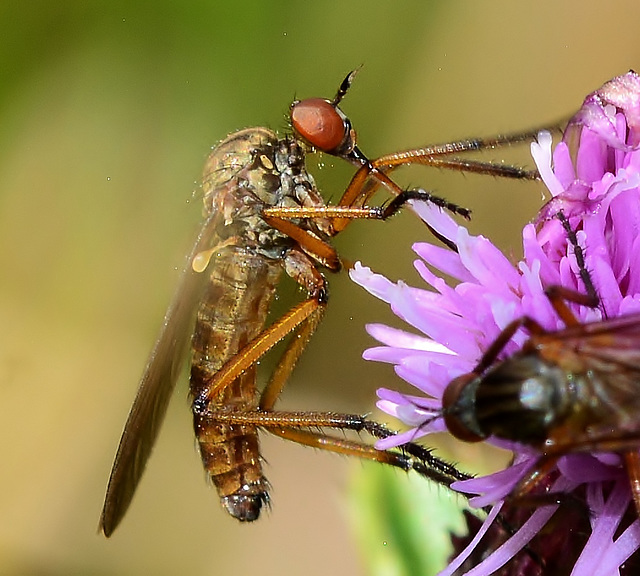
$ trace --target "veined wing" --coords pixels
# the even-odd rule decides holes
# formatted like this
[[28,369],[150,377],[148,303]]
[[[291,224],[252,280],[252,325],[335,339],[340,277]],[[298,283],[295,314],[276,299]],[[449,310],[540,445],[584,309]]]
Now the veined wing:
[[[631,314],[601,321],[578,325],[544,336],[543,340],[548,340],[550,348],[555,348],[553,353],[559,364],[571,372],[579,372],[586,375],[595,398],[585,398],[585,408],[598,417],[588,428],[588,436],[596,436],[603,432],[610,433],[611,429],[629,432],[640,431],[640,420],[637,416],[640,412],[640,314]],[[576,359],[580,370],[575,370]]]
[[540,338],[541,341],[558,344],[564,349],[578,353],[585,362],[595,364],[587,366],[595,369],[601,363],[607,363],[633,371],[640,372],[640,314],[631,314],[604,320],[576,325],[559,331],[550,333]]
[[188,258],[176,291],[165,315],[162,327],[146,366],[133,404],[126,422],[116,455],[109,481],[98,529],[108,537],[118,525],[127,510],[139,481],[143,473],[168,407],[168,403],[180,373],[184,358],[196,308],[202,292],[206,274],[194,271],[192,264],[197,255],[211,248],[215,237],[220,214],[214,211],[204,222]]

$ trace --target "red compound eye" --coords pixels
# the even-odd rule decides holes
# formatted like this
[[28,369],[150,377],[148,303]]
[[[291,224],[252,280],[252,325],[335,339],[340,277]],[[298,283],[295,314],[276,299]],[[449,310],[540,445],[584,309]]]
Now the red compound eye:
[[313,98],[294,103],[291,109],[291,123],[297,133],[314,147],[321,151],[330,153],[338,149],[345,139],[348,129],[345,119],[331,102],[318,98]]

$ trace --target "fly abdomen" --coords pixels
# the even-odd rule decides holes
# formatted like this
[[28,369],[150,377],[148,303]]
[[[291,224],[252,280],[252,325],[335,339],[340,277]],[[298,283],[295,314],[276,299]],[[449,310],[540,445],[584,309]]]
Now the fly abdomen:
[[[269,485],[262,470],[258,435],[255,427],[246,425],[231,425],[217,422],[214,411],[211,415],[194,413],[194,427],[204,468],[217,490],[223,506],[229,514],[241,521],[252,521],[258,518],[262,505],[268,503],[269,499],[268,491]],[[253,379],[254,374],[245,374],[237,380]],[[235,410],[242,410],[239,406]]]
[[[191,398],[197,398],[225,362],[234,356],[264,328],[267,313],[282,268],[279,264],[241,248],[231,247],[221,252],[211,272],[209,283],[197,313],[196,324],[192,341],[193,353],[190,383]],[[222,423],[215,416],[220,413],[234,411],[242,412],[256,408],[256,369],[252,366],[211,399],[205,410],[194,410],[194,428],[203,464],[217,490],[224,508],[233,516],[242,521],[253,521],[259,517],[261,507],[269,501],[268,490],[269,485],[262,471],[257,431],[254,426]]]

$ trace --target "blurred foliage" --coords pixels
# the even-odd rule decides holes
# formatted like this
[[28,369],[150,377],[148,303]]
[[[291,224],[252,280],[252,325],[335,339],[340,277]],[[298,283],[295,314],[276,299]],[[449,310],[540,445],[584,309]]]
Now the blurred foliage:
[[466,504],[464,498],[448,490],[425,481],[416,475],[405,476],[402,472],[367,463],[353,471],[351,488],[352,525],[359,542],[366,573],[372,576],[430,576],[443,569],[453,549],[450,540],[451,532],[459,535],[466,534],[466,525],[460,509]]
[[[285,131],[287,106],[294,97],[332,96],[347,71],[365,63],[344,105],[358,131],[361,147],[369,156],[427,143],[531,127],[568,115],[601,82],[638,64],[637,24],[640,7],[633,1],[615,3],[621,14],[614,27],[602,27],[602,7],[581,2],[483,3],[328,1],[218,2],[214,1],[37,1],[0,3],[0,433],[3,438],[3,481],[0,493],[0,563],[2,574],[210,574],[363,573],[344,521],[344,471],[348,461],[266,438],[264,451],[274,492],[274,510],[254,526],[238,526],[218,509],[216,497],[206,485],[193,441],[184,387],[179,388],[147,473],[124,524],[109,542],[95,534],[108,473],[127,410],[200,215],[197,194],[200,169],[209,148],[231,131],[257,124]],[[398,386],[391,369],[362,362],[359,354],[371,343],[362,330],[366,321],[393,321],[385,308],[340,275],[331,278],[332,305],[282,400],[287,407],[371,411],[377,386]],[[423,185],[475,210],[471,229],[489,236],[516,256],[520,250],[519,230],[540,203],[541,187],[417,169],[397,173],[402,184]],[[336,241],[341,252],[391,276],[416,280],[411,268],[410,243],[427,237],[423,226],[407,213],[385,224],[357,223]],[[331,158],[309,161],[327,198],[338,198],[352,171]],[[492,154],[495,159],[529,164],[527,150]],[[293,287],[284,287],[281,307],[300,296]],[[454,456],[466,464],[484,457],[475,451]]]

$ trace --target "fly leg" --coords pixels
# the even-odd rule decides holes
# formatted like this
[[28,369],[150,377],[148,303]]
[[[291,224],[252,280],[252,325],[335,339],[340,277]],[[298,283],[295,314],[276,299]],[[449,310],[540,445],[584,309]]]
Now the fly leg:
[[[293,369],[295,362],[300,355],[310,336],[307,332],[316,329],[309,324],[300,329],[290,342],[283,354],[260,398],[259,407],[262,412],[255,412],[256,420],[251,423],[264,429],[279,437],[301,444],[329,451],[375,461],[391,465],[407,471],[412,469],[424,477],[449,487],[452,481],[469,479],[470,476],[459,471],[452,465],[432,455],[431,451],[415,443],[406,443],[398,450],[381,451],[367,444],[327,435],[320,432],[305,430],[305,428],[326,428],[343,431],[350,430],[366,432],[378,440],[396,434],[383,425],[356,414],[346,414],[311,412],[297,412],[289,413],[273,411],[274,406]],[[246,413],[241,417],[249,417],[250,413]]]
[[[385,463],[406,470],[413,469],[423,476],[447,486],[456,480],[469,479],[468,475],[461,473],[452,465],[434,456],[427,450],[416,444],[405,445],[399,450],[380,451],[367,444],[334,437],[305,429],[312,428],[327,428],[341,430],[365,431],[379,438],[393,434],[383,426],[358,415],[310,412],[275,412],[272,408],[322,315],[324,308],[315,299],[309,299],[294,308],[273,325],[264,331],[218,371],[203,393],[194,400],[193,409],[204,417],[218,423],[251,425],[265,429],[280,437],[299,443],[330,451]],[[210,400],[233,381],[290,330],[295,332],[261,397],[258,410],[252,411],[225,412],[209,410]]]
[[264,410],[238,412],[209,412],[205,417],[213,421],[230,425],[248,425],[261,428],[278,437],[323,450],[387,464],[407,471],[413,470],[422,476],[447,487],[454,481],[471,479],[470,475],[461,472],[453,465],[433,455],[431,451],[417,444],[407,443],[397,449],[379,450],[368,444],[325,434],[319,431],[308,430],[310,428],[346,431],[366,432],[376,438],[383,438],[396,434],[383,425],[359,415],[328,412],[291,412]]
[[[619,431],[613,434],[609,431],[605,431],[600,435],[591,437],[578,441],[573,440],[568,441],[564,435],[560,433],[553,437],[553,442],[550,447],[546,449],[536,465],[536,469],[523,479],[516,487],[515,497],[519,502],[522,498],[525,502],[530,499],[526,494],[536,486],[553,467],[560,457],[569,453],[614,452],[620,453],[623,458],[635,507],[640,516],[640,453],[638,449],[640,434],[636,431]],[[563,492],[557,497],[561,498],[571,496]]]
[[[483,139],[478,138],[445,144],[413,149],[386,155],[370,161],[356,148],[344,158],[359,167],[337,205],[352,206],[364,206],[380,184],[395,196],[403,190],[387,175],[393,170],[404,165],[419,164],[458,171],[490,175],[500,177],[530,180],[539,180],[539,173],[535,170],[528,170],[512,166],[459,158],[451,155],[461,153],[506,145],[534,139],[537,135],[537,131],[529,131],[517,134]],[[349,220],[342,220],[334,223],[336,231],[342,231],[348,224]]]
[[[340,223],[358,219],[386,220],[398,212],[409,200],[417,200],[431,203],[454,214],[470,219],[471,211],[423,189],[402,190],[398,187],[397,194],[388,202],[380,206],[348,206],[344,205],[313,207],[285,207],[267,208],[263,210],[263,218],[270,225],[293,238],[300,243],[309,246],[308,252],[312,254],[315,259],[331,270],[339,269],[340,264],[334,249],[328,244],[292,223],[290,220],[300,218],[323,219],[330,223],[325,232],[331,237],[341,231]],[[431,232],[448,247],[457,252],[457,246],[449,240],[445,238],[429,225],[427,225]]]
[[490,366],[495,362],[499,355],[518,330],[523,328],[533,335],[544,335],[548,331],[536,321],[530,317],[526,316],[522,316],[509,323],[500,333],[485,352],[477,365],[473,371],[474,374],[481,374]]
[[[396,450],[378,450],[374,447],[367,444],[312,431],[293,428],[266,429],[276,436],[304,445],[344,455],[356,457],[392,466],[407,471],[412,470],[424,477],[448,488],[454,482],[472,477],[456,469],[454,465],[436,457],[427,450],[416,444],[411,445],[405,444]],[[365,419],[363,429],[371,433],[370,423],[375,428],[383,425]],[[340,425],[339,430],[345,430]],[[417,455],[411,454],[413,450]]]
[[579,324],[578,320],[568,307],[567,302],[578,304],[592,308],[599,307],[600,301],[597,292],[590,274],[586,266],[584,252],[578,241],[576,232],[571,226],[568,220],[561,210],[554,215],[561,223],[566,233],[568,242],[572,246],[574,255],[578,268],[578,272],[585,289],[585,294],[562,286],[555,285],[547,288],[546,293],[555,311],[567,326],[575,326]]
[[470,220],[471,211],[452,203],[445,199],[437,196],[426,190],[420,189],[413,189],[405,190],[399,189],[397,195],[383,205],[370,207],[366,206],[360,207],[335,205],[337,206],[305,207],[281,207],[268,208],[263,211],[266,221],[271,225],[297,239],[295,234],[289,234],[288,228],[279,222],[289,219],[300,218],[349,219],[347,220],[364,219],[385,220],[396,214],[410,200],[429,202],[454,214],[460,215]]
[[[598,306],[600,301],[590,274],[585,264],[584,252],[578,241],[576,233],[563,213],[559,211],[556,215],[566,232],[568,241],[572,246],[580,277],[587,293],[582,293],[575,290],[558,285],[549,286],[545,292],[556,313],[563,321],[567,327],[579,325],[579,321],[569,308],[566,302],[571,302],[593,308]],[[518,329],[523,328],[536,337],[549,333],[538,322],[527,316],[516,319],[506,326],[484,354],[474,373],[480,374],[492,364]]]
[[201,392],[193,401],[193,412],[206,413],[211,400],[253,365],[285,336],[307,322],[309,318],[313,318],[317,315],[321,315],[324,305],[314,298],[309,298],[293,308],[273,324],[264,330],[221,367],[203,388]]

